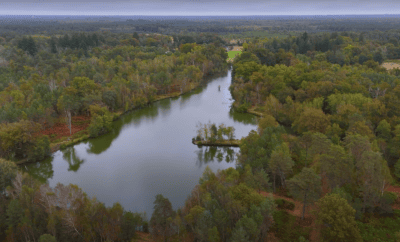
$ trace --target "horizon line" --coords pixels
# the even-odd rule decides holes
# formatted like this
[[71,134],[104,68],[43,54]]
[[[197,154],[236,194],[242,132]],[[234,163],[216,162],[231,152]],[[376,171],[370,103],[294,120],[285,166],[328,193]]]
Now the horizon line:
[[266,14],[240,15],[236,14],[232,15],[159,15],[139,14],[141,15],[135,14],[0,14],[0,16],[155,16],[166,17],[173,16],[186,17],[190,17],[215,16],[225,16],[229,17],[246,16],[335,16],[339,15],[343,16],[350,15],[400,15],[400,13],[394,14],[383,13],[379,13],[367,14],[369,13],[361,14],[351,14],[347,13],[345,14]]

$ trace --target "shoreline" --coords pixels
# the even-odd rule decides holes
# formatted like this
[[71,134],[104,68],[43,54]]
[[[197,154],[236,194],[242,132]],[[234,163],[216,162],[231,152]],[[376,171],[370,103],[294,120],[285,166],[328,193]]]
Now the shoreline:
[[[205,76],[207,77],[203,77],[203,80],[197,84],[192,84],[189,89],[185,92],[179,93],[181,92],[176,92],[169,94],[164,94],[156,96],[153,101],[147,103],[145,107],[155,102],[170,98],[178,97],[185,94],[189,93],[201,87],[203,83],[208,83],[210,76]],[[74,139],[70,141],[70,139],[56,143],[50,143],[50,151],[51,155],[58,151],[67,147],[72,146],[78,143],[93,138],[88,135],[82,135],[82,136]],[[125,114],[129,112],[137,110],[144,107],[135,107],[125,111],[121,111],[113,112],[113,122],[121,118]],[[29,161],[25,159],[22,160],[14,161],[17,165],[21,165],[29,163],[33,163],[42,161],[43,160],[37,161]],[[221,72],[211,75],[211,79],[213,75],[219,75],[223,72]],[[228,67],[227,71],[230,69]]]
[[226,140],[218,141],[218,140],[214,142],[206,141],[197,141],[193,140],[192,143],[199,146],[224,146],[239,147],[241,140],[235,139],[233,140]]

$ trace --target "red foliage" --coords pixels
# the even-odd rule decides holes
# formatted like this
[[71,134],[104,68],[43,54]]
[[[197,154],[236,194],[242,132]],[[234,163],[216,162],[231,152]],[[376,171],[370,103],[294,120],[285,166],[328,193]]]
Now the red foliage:
[[[54,140],[59,139],[63,137],[68,137],[70,136],[70,132],[68,127],[64,121],[61,118],[60,121],[56,123],[53,127],[48,127],[44,130],[40,131],[40,134],[44,135],[48,135],[50,138],[50,140]],[[82,115],[80,116],[76,116],[72,117],[72,127],[71,131],[72,135],[80,131],[87,129],[90,123],[90,116],[86,116]],[[53,134],[57,135],[55,137],[51,137],[50,135],[54,135]]]

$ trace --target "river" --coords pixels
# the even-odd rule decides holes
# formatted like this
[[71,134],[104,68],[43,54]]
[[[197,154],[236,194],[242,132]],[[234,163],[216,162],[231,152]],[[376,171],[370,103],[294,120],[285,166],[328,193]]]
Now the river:
[[66,185],[71,183],[77,185],[91,197],[94,196],[108,207],[117,201],[127,210],[135,212],[146,212],[149,219],[153,211],[153,203],[157,194],[161,194],[170,200],[175,210],[183,206],[187,197],[198,182],[207,164],[214,171],[235,166],[236,155],[240,148],[219,147],[199,147],[192,144],[191,140],[196,134],[196,124],[210,121],[218,124],[223,123],[228,126],[234,126],[236,139],[246,136],[252,129],[256,129],[257,118],[250,114],[237,113],[231,110],[231,95],[229,91],[231,80],[231,70],[226,75],[214,78],[199,88],[190,93],[178,97],[162,100],[142,109],[129,112],[113,123],[113,130],[108,134],[82,142],[64,150],[55,152],[47,160],[25,165],[28,173],[43,182],[48,182],[52,188],[59,182]]

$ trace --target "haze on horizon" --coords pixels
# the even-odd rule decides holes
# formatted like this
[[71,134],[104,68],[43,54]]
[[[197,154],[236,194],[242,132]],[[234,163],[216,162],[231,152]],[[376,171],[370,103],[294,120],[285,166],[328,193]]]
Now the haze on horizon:
[[62,0],[0,0],[0,15],[135,15],[188,16],[203,16],[212,15],[217,16],[248,15],[362,15],[385,14],[400,14],[400,1],[394,0],[383,0],[379,1],[365,0],[271,0],[249,0],[245,1],[233,0],[221,0],[215,1],[207,0],[203,1],[197,0],[119,0],[113,2],[106,0],[72,0],[68,1]]

